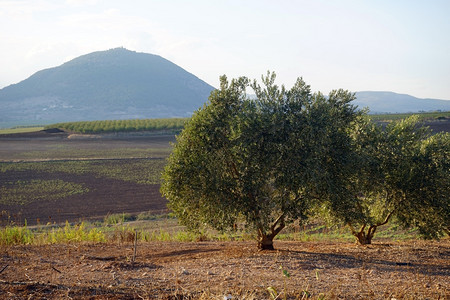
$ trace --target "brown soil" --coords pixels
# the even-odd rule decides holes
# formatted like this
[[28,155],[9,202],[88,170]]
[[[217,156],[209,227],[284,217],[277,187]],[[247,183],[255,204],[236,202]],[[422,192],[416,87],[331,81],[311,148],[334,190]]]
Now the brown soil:
[[[92,220],[101,219],[108,214],[121,213],[126,213],[137,214],[141,212],[152,212],[158,214],[167,211],[167,200],[161,196],[158,184],[150,185],[146,185],[112,179],[96,177],[90,174],[77,175],[64,173],[51,173],[23,172],[17,175],[17,179],[23,180],[32,179],[59,179],[76,183],[82,183],[85,187],[89,188],[89,193],[80,195],[74,195],[54,201],[48,201],[34,202],[24,205],[4,205],[0,204],[0,211],[4,212],[0,219],[0,225],[3,218],[3,223],[7,222],[7,217],[16,224],[24,224],[26,219],[28,225],[44,224],[51,223],[77,222],[81,220]],[[16,180],[9,171],[5,173],[0,173],[0,182]]]
[[[0,205],[0,226],[7,223],[11,220],[20,225],[26,220],[28,225],[45,224],[50,223],[76,222],[83,220],[102,219],[106,214],[123,213],[130,213],[135,214],[148,211],[156,214],[167,211],[167,201],[160,194],[158,184],[152,185],[145,185],[124,181],[98,177],[91,174],[80,175],[63,173],[48,173],[34,171],[0,172],[0,183],[19,180],[41,179],[42,180],[59,179],[70,182],[81,183],[90,190],[88,194],[76,195],[54,201],[33,202],[26,205]],[[49,149],[56,149],[60,147],[64,149],[81,149],[88,153],[91,149],[96,152],[106,150],[127,148],[148,149],[166,149],[175,140],[174,136],[155,135],[151,136],[121,136],[114,138],[85,138],[69,139],[62,133],[37,132],[28,134],[18,134],[13,137],[0,137],[0,161],[10,162],[15,160],[26,161],[49,161],[45,156]],[[45,159],[27,159],[25,153],[30,151],[37,152]],[[117,159],[117,163],[126,164],[130,159]],[[166,159],[158,154],[157,157],[148,159]]]
[[[318,299],[322,293],[328,299],[450,299],[450,239],[437,242],[414,241],[376,244],[364,247],[346,243],[310,242],[276,242],[275,247],[279,250],[258,252],[254,242],[208,242],[188,243],[166,242],[138,243],[136,262],[132,263],[133,243],[119,244],[79,244],[36,246],[16,246],[2,249],[0,261],[0,299],[227,299],[270,299],[267,287],[273,287],[280,293],[286,292],[289,299],[301,299],[307,292],[312,299]],[[283,276],[281,267],[289,272],[290,278]],[[283,294],[277,299],[284,299]]]

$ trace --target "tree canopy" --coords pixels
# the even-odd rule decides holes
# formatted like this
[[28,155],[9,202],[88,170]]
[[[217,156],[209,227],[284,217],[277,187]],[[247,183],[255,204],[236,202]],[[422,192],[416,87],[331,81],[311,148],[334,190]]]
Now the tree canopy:
[[390,123],[384,128],[379,124],[373,123],[367,118],[361,119],[353,133],[353,138],[359,166],[352,179],[354,191],[353,210],[346,207],[330,210],[337,218],[340,223],[343,219],[348,225],[360,244],[370,244],[373,237],[378,227],[386,224],[393,218],[405,227],[416,227],[425,238],[438,238],[450,230],[450,203],[449,199],[450,183],[450,166],[448,157],[450,152],[450,136],[447,132],[433,135],[429,129],[419,125],[417,116],[413,116],[403,120]]
[[[332,206],[353,208],[350,181],[354,169],[355,153],[350,133],[359,114],[351,103],[355,95],[345,90],[333,90],[328,96],[318,93],[311,93],[310,88],[300,77],[290,90],[275,84],[275,73],[269,73],[262,78],[263,86],[244,77],[228,81],[225,75],[221,77],[220,89],[213,91],[209,98],[209,102],[196,112],[178,137],[172,154],[169,159],[163,175],[162,193],[169,201],[169,205],[183,224],[192,229],[207,225],[222,231],[229,229],[240,219],[256,233],[259,249],[273,249],[273,239],[289,222],[307,217],[310,208],[318,201],[325,201]],[[246,91],[250,86],[257,96],[253,99],[248,97]]]

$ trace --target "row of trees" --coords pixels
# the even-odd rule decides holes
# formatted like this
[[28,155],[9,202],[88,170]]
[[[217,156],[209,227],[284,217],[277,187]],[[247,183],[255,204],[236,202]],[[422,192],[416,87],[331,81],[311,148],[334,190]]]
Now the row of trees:
[[118,132],[141,131],[170,130],[182,130],[187,119],[185,118],[168,118],[166,119],[143,119],[121,120],[90,121],[70,122],[53,124],[45,127],[48,128],[59,128],[67,131],[79,133],[99,133]]
[[[288,223],[321,214],[339,223],[347,225],[359,243],[370,244],[377,229],[394,218],[405,226],[416,226],[425,237],[437,238],[450,231],[449,189],[449,133],[433,134],[425,128],[418,128],[416,117],[393,123],[384,128],[370,121],[364,111],[358,111],[351,103],[355,94],[342,90],[332,91],[328,96],[318,93],[311,93],[310,87],[300,78],[290,90],[275,85],[275,73],[268,73],[263,79],[263,86],[244,77],[228,81],[225,76],[221,77],[220,89],[213,91],[207,104],[196,112],[179,136],[163,175],[162,193],[169,201],[169,206],[188,228],[195,229],[207,225],[222,231],[231,229],[241,219],[256,233],[259,249],[273,249],[273,239]],[[257,99],[248,99],[246,91],[251,86]]]

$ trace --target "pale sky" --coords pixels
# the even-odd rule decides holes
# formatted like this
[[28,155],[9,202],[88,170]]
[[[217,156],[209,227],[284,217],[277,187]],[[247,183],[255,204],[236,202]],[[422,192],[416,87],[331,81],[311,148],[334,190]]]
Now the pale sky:
[[300,76],[316,91],[327,93],[332,89],[343,88],[352,91],[391,91],[421,98],[450,99],[450,1],[446,0],[328,0],[300,0],[296,1],[280,0],[128,0],[0,0],[0,88],[23,80],[39,70],[56,66],[83,54],[120,47],[136,51],[160,55],[218,88],[220,76],[224,74],[231,78],[242,76],[259,79],[268,70],[277,72],[277,83],[290,87]]

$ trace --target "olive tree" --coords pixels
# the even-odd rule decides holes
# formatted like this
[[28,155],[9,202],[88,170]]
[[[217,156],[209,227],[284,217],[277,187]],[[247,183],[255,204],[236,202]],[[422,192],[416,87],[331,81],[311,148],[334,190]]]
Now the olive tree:
[[[222,231],[230,229],[239,220],[243,220],[248,227],[254,231],[260,249],[273,249],[273,239],[289,222],[306,217],[311,204],[321,199],[327,199],[331,202],[349,202],[348,180],[352,171],[353,152],[349,130],[358,114],[350,103],[354,98],[353,94],[343,90],[332,91],[327,97],[320,93],[313,93],[300,77],[291,89],[275,85],[275,73],[268,73],[262,80],[263,86],[244,77],[228,81],[224,75],[220,80],[220,88],[212,92],[207,103],[195,113],[177,138],[174,148],[163,174],[162,193],[169,201],[169,206],[183,224],[192,230],[207,225]],[[245,91],[251,87],[257,96],[249,99]]]
[[370,244],[378,227],[386,224],[393,218],[405,227],[416,227],[425,238],[437,238],[449,231],[450,225],[450,171],[449,157],[450,149],[450,135],[446,133],[433,134],[428,128],[419,125],[417,116],[413,116],[404,120],[388,124],[385,128],[372,122],[366,118],[361,120],[355,128],[353,134],[359,167],[353,175],[354,205],[352,209],[338,207],[332,213],[340,219],[345,221],[360,244]]

